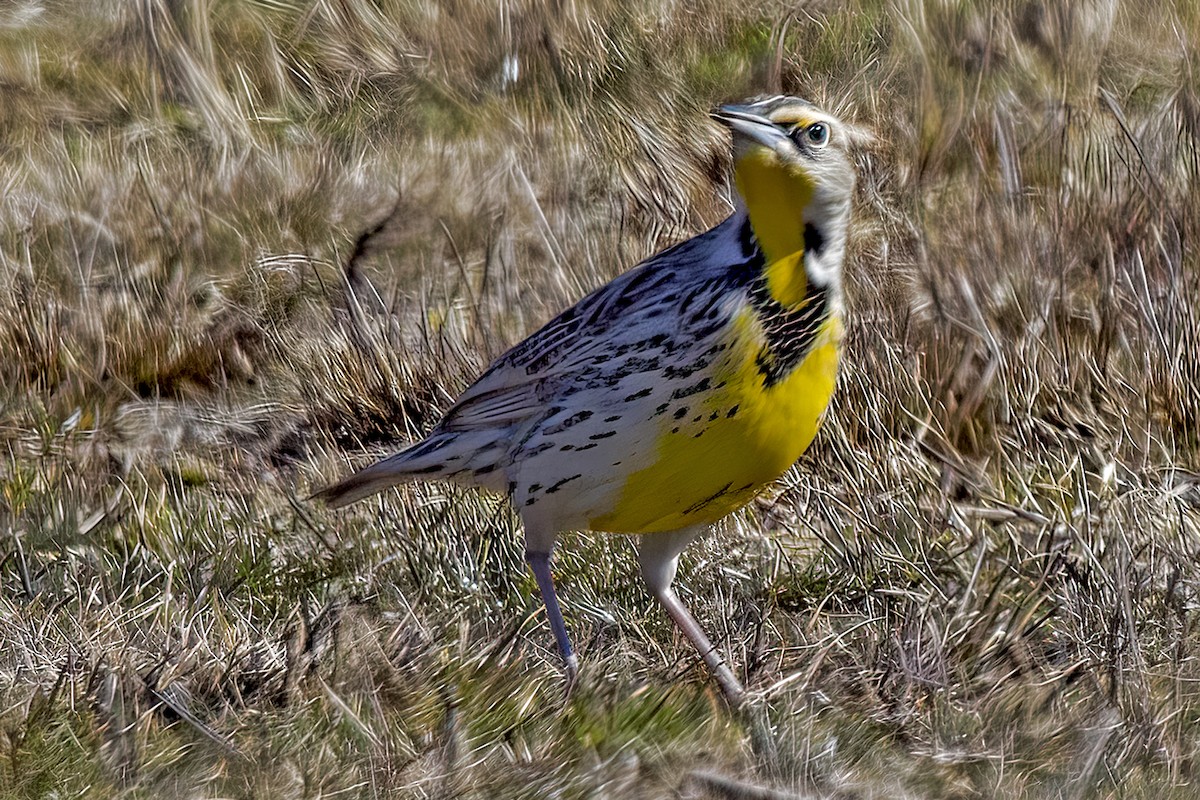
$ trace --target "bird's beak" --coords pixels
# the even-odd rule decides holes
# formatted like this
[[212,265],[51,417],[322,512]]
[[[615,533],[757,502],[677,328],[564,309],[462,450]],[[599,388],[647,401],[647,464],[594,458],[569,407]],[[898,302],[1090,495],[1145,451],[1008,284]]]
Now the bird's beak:
[[711,113],[712,118],[730,128],[735,133],[735,139],[740,136],[775,151],[778,145],[787,140],[787,135],[768,119],[752,111],[750,106],[728,104],[721,106]]

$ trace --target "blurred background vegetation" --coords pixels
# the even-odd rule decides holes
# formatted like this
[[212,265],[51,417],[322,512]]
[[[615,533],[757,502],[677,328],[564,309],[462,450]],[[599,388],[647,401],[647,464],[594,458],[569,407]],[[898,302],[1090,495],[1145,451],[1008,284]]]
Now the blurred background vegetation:
[[[0,795],[19,797],[1195,797],[1200,764],[1200,268],[1193,244],[1200,229],[1200,6],[1164,0],[894,0],[695,2],[261,0],[13,1],[0,6]],[[335,515],[302,500],[317,485],[421,433],[489,360],[582,294],[653,252],[715,224],[730,210],[728,139],[706,116],[715,103],[777,91],[805,96],[874,134],[858,155],[859,189],[849,275],[849,349],[832,415],[813,449],[781,485],[684,558],[681,589],[762,702],[757,721],[728,710],[695,655],[644,592],[627,542],[590,533],[566,537],[557,561],[565,612],[582,647],[582,681],[568,700],[512,515],[501,498],[436,486],[410,486]]]

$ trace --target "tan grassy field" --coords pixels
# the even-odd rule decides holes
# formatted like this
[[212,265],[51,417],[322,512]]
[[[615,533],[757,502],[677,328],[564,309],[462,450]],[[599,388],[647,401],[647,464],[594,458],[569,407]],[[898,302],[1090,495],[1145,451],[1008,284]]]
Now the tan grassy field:
[[[520,2],[161,0],[0,4],[0,797],[1194,798],[1200,793],[1200,305],[1200,10],[1191,2],[1092,0],[847,0],[843,2]],[[832,414],[813,448],[777,488],[685,556],[679,589],[761,701],[753,715],[729,710],[694,652],[642,587],[628,541],[593,534],[566,536],[556,566],[566,615],[582,649],[581,682],[569,700],[513,516],[502,499],[436,485],[407,487],[334,514],[304,500],[312,489],[423,432],[488,361],[566,305],[647,255],[717,223],[730,209],[728,136],[706,116],[716,103],[779,90],[816,100],[875,134],[858,155],[859,187],[848,278],[848,352]]]

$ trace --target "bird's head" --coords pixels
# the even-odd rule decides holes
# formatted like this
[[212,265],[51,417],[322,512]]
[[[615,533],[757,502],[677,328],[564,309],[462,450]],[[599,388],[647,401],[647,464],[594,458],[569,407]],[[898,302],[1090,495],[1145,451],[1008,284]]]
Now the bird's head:
[[809,102],[795,97],[780,96],[721,106],[711,116],[732,130],[736,188],[746,205],[755,235],[770,262],[808,251],[805,263],[810,279],[821,280],[821,269],[834,273],[840,269],[856,176],[848,153],[854,139],[853,129]]

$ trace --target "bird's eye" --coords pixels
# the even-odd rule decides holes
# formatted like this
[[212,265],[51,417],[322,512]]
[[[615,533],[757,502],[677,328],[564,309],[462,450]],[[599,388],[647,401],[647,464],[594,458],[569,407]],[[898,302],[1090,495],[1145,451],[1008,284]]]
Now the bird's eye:
[[830,134],[829,128],[825,123],[817,122],[805,128],[804,133],[806,140],[814,147],[821,148],[827,145],[829,140]]

